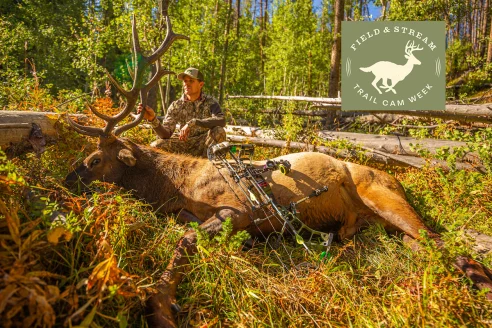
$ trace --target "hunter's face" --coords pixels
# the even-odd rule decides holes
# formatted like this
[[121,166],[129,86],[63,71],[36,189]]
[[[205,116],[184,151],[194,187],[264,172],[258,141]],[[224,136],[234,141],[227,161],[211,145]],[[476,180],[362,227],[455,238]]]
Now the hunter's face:
[[204,82],[200,81],[197,79],[192,78],[188,76],[185,76],[183,80],[183,86],[185,95],[189,97],[199,96],[202,88],[204,84]]

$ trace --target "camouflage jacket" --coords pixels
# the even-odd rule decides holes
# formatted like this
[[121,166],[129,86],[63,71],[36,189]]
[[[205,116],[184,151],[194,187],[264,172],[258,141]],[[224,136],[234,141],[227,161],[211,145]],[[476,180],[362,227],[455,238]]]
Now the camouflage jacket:
[[192,119],[196,119],[195,125],[191,127],[190,136],[191,137],[197,136],[206,133],[213,127],[218,125],[222,126],[225,125],[225,121],[224,116],[218,103],[213,97],[202,93],[199,99],[193,102],[186,99],[184,94],[180,99],[175,101],[171,104],[163,121],[163,126],[173,131],[175,130],[177,123],[182,127]]

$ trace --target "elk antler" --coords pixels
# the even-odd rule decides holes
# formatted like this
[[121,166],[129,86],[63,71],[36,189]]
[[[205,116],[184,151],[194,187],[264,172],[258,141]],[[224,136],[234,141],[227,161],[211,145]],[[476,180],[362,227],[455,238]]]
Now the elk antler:
[[[143,111],[130,123],[116,127],[118,123],[128,116],[135,106],[139,96],[144,107],[147,105],[147,98],[149,90],[156,85],[159,80],[165,75],[170,74],[175,74],[174,72],[162,69],[159,58],[170,48],[174,41],[181,39],[190,40],[187,36],[176,34],[172,31],[172,25],[167,10],[169,3],[168,1],[163,1],[164,10],[162,11],[165,17],[167,24],[167,33],[165,38],[157,50],[149,56],[144,56],[141,51],[136,24],[135,16],[133,16],[132,21],[133,53],[134,71],[131,75],[133,80],[133,85],[131,90],[126,90],[107,72],[108,78],[122,96],[127,100],[124,108],[121,112],[114,116],[108,116],[99,112],[92,106],[88,105],[89,109],[98,117],[107,122],[105,127],[101,128],[85,126],[76,123],[67,116],[68,123],[79,133],[91,136],[108,137],[113,134],[117,136],[139,124],[143,118],[145,111]],[[156,71],[154,75],[148,82],[144,84],[144,74],[147,68],[151,66],[156,61]]]
[[414,45],[414,41],[411,41],[409,40],[406,45],[405,49],[405,53],[410,56],[411,54],[412,56],[413,51],[422,50],[424,49],[419,47],[421,46],[420,45],[416,47]]

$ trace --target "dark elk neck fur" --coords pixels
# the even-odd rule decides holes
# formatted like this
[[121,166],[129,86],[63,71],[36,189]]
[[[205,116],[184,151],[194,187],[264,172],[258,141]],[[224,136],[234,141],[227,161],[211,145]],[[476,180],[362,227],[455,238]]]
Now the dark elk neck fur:
[[132,167],[127,167],[122,176],[118,184],[124,188],[133,191],[136,196],[151,204],[155,209],[163,213],[173,212],[179,210],[184,206],[189,195],[187,195],[187,188],[184,188],[187,179],[200,162],[205,160],[184,155],[170,154],[154,148],[133,144],[133,153],[137,160],[136,165]]

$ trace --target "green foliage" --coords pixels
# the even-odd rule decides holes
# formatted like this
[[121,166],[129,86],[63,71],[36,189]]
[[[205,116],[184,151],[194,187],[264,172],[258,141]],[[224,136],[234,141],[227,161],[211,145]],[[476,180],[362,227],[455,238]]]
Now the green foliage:
[[227,218],[222,224],[222,229],[217,235],[212,238],[202,229],[200,228],[198,223],[194,222],[190,223],[190,226],[194,229],[197,234],[197,242],[198,248],[208,256],[213,252],[221,251],[230,252],[237,252],[245,241],[251,237],[246,231],[239,231],[233,234],[233,226],[231,218]]

